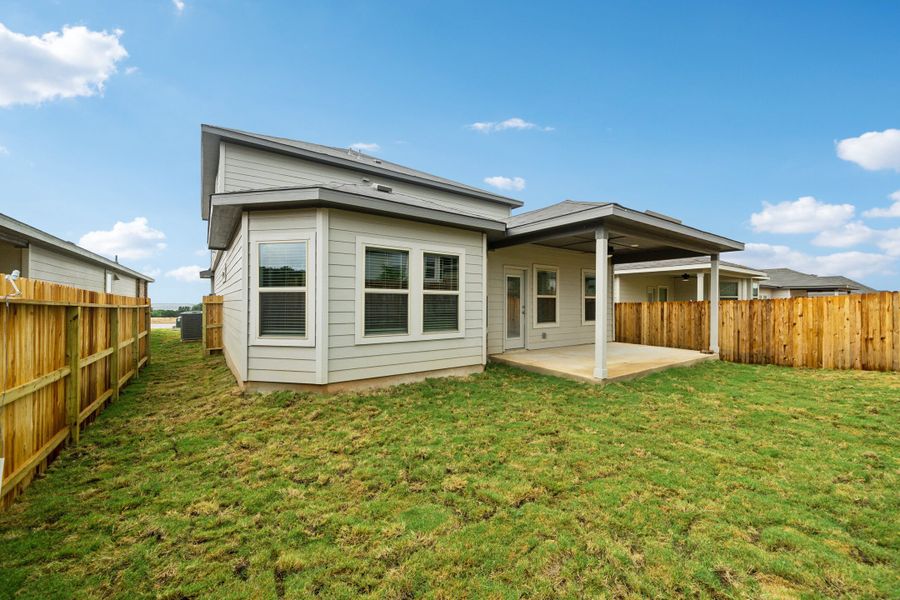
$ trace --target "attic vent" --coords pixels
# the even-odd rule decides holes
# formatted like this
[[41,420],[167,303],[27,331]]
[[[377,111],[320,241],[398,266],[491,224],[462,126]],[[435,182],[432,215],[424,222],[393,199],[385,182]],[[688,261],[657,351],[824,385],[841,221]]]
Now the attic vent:
[[678,224],[680,224],[683,222],[681,220],[671,216],[665,214],[650,210],[644,210],[645,214],[665,220],[671,222]]
[[380,192],[388,193],[392,193],[392,187],[385,185],[376,183],[372,183],[371,186],[374,189]]

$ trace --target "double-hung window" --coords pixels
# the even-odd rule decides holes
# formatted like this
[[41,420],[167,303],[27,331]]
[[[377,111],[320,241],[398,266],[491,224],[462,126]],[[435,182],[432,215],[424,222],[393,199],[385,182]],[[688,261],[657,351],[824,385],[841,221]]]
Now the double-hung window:
[[583,322],[587,323],[596,321],[596,276],[594,271],[584,270],[582,273]]
[[540,327],[553,326],[558,324],[558,269],[554,267],[535,266],[534,270],[535,292],[535,326]]
[[307,240],[283,242],[261,242],[256,245],[258,268],[258,285],[257,338],[304,339],[308,337],[308,290],[309,246]]
[[410,254],[409,250],[366,246],[364,258],[364,336],[404,335],[409,333],[409,311],[410,289],[409,264]]
[[719,295],[720,299],[731,299],[736,300],[739,298],[738,285],[738,281],[721,281],[719,285]]
[[423,252],[423,295],[422,299],[423,313],[423,333],[454,331],[459,330],[460,290],[460,257],[456,255]]

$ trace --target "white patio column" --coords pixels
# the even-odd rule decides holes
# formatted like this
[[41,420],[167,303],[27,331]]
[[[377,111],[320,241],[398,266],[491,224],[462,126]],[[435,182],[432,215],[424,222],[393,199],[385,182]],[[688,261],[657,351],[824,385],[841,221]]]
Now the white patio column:
[[595,232],[595,274],[596,294],[595,307],[596,311],[595,318],[595,354],[594,377],[598,379],[606,379],[608,374],[607,367],[607,339],[609,312],[609,288],[611,275],[608,257],[608,232],[602,224]]
[[697,280],[696,301],[703,301],[705,293],[704,286],[705,274],[702,272],[697,272]]
[[710,257],[710,264],[711,268],[710,277],[710,299],[709,322],[710,350],[713,353],[719,353],[719,347],[718,335],[719,325],[719,254],[712,254]]

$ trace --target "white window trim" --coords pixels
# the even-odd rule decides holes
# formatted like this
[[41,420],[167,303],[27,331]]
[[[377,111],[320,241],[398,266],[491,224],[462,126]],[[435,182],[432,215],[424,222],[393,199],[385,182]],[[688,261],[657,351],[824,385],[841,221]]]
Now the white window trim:
[[660,299],[661,296],[659,292],[664,289],[666,292],[666,298],[665,302],[669,302],[670,291],[669,286],[663,285],[659,285],[656,289],[656,301],[659,302],[664,302],[664,301]]
[[[250,245],[250,266],[248,274],[250,286],[250,316],[249,337],[253,346],[315,347],[316,343],[315,327],[316,303],[316,232],[296,233],[285,239],[285,233],[275,232],[254,232],[254,240]],[[264,336],[259,334],[259,291],[276,290],[286,291],[306,291],[306,337],[273,336]],[[303,241],[306,245],[307,267],[305,288],[259,288],[259,243],[297,243]]]
[[[537,329],[550,328],[558,328],[560,325],[560,305],[561,301],[560,297],[561,285],[560,270],[558,266],[533,264],[532,273],[532,284],[533,328]],[[554,271],[556,274],[556,292],[555,296],[545,295],[538,296],[538,271]],[[551,323],[538,323],[538,297],[550,298],[554,296],[556,300],[555,307],[555,321]]]
[[[355,322],[355,345],[362,345],[462,338],[466,336],[465,323],[466,304],[465,285],[467,271],[465,250],[460,247],[417,243],[393,238],[382,238],[357,236],[356,241]],[[367,247],[371,247],[405,251],[409,252],[409,289],[405,291],[409,296],[407,334],[365,335],[365,252]],[[424,257],[426,253],[454,255],[459,257],[459,289],[456,293],[460,299],[458,303],[458,327],[456,331],[425,332],[423,323],[424,313],[424,294],[450,295],[455,292],[440,290],[424,290]],[[376,289],[369,293],[405,293],[401,290],[388,290]]]
[[592,297],[586,295],[586,287],[585,280],[587,276],[592,275],[595,277],[595,294],[593,297],[595,301],[595,318],[596,316],[596,274],[595,269],[581,269],[581,307],[582,325],[595,324],[596,320],[586,320],[585,300]]

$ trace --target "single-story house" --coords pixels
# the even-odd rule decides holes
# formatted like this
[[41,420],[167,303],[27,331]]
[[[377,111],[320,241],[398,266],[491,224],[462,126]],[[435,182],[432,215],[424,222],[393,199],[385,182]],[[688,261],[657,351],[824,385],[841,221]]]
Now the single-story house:
[[10,273],[17,269],[23,277],[48,281],[94,291],[105,292],[134,297],[148,297],[148,285],[153,279],[118,263],[0,213],[0,273]]
[[[614,302],[696,301],[708,299],[710,295],[710,280],[711,266],[709,257],[690,257],[686,258],[619,264],[615,266],[614,293]],[[765,272],[730,262],[720,261],[719,298],[744,300],[759,298],[759,283],[768,277]]]
[[[223,337],[225,359],[241,386],[252,389],[282,388],[327,389],[387,384],[433,376],[460,375],[480,371],[492,355],[580,345],[590,352],[591,378],[608,379],[608,360],[613,334],[613,267],[618,264],[698,256],[709,258],[712,300],[718,295],[719,253],[743,249],[742,243],[691,227],[663,215],[629,209],[618,204],[568,201],[512,216],[520,201],[346,149],[204,125],[201,129],[201,217],[207,221],[207,246],[213,251],[211,266],[203,275],[210,278],[213,292],[224,297]],[[713,302],[711,328],[718,328],[717,303]]]
[[767,299],[775,299],[799,297],[806,297],[873,293],[877,290],[843,276],[820,276],[800,272],[786,268],[763,269],[769,278],[760,282],[760,298]]

